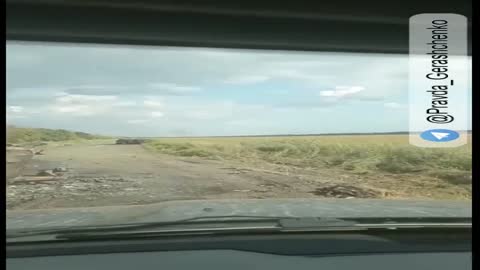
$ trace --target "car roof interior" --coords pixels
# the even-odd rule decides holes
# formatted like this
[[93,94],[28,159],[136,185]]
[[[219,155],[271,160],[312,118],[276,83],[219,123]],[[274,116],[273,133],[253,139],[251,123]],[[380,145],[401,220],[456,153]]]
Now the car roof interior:
[[408,54],[408,24],[410,16],[421,13],[456,13],[468,17],[469,35],[471,35],[471,0],[425,0],[383,1],[377,0],[358,1],[348,0],[322,1],[244,1],[144,0],[7,0],[7,40],[77,42],[119,44],[214,47],[235,48],[320,51],[393,53],[400,54]]

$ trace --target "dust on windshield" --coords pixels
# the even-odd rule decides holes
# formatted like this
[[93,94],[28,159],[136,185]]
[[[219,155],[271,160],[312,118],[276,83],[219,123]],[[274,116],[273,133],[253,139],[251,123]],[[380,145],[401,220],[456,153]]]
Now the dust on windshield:
[[408,137],[408,55],[327,53],[160,47],[98,46],[92,45],[7,42],[7,210],[17,210],[151,204],[165,201],[231,199],[318,199],[447,200],[470,201],[472,192],[470,131],[466,130],[468,144],[459,147],[445,148],[422,148],[410,144]]

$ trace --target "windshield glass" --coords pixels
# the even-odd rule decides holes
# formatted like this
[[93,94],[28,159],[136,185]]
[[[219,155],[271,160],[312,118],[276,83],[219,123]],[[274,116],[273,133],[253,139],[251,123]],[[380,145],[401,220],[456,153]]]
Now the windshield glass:
[[[459,146],[438,148],[420,147],[409,142],[409,55],[367,54],[222,49],[7,42],[7,225],[33,228],[52,225],[74,226],[81,218],[85,225],[101,221],[105,224],[137,222],[141,213],[135,206],[148,205],[148,221],[189,218],[203,214],[314,216],[322,214],[348,216],[376,216],[395,213],[404,216],[414,213],[428,215],[422,209],[433,209],[434,202],[444,202],[432,216],[448,216],[459,212],[452,207],[469,205],[472,194],[470,120],[466,119],[469,128],[458,133],[467,137],[467,143]],[[438,131],[428,135],[442,140],[452,134]],[[457,81],[456,85],[467,90],[470,98],[470,82]],[[35,222],[27,222],[28,213],[40,213]],[[461,66],[455,71],[469,74],[469,66]],[[398,200],[412,212],[402,212],[406,207],[395,205]],[[325,205],[333,200],[337,210]],[[133,220],[123,219],[126,215],[136,216]],[[151,214],[161,208],[156,216]]]

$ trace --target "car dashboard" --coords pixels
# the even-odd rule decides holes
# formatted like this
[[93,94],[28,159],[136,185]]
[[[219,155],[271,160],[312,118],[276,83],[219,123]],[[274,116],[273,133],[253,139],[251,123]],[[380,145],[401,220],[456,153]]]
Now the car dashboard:
[[22,258],[13,258],[7,259],[7,269],[14,270],[28,269],[45,270],[60,270],[67,269],[71,270],[90,269],[106,269],[125,270],[135,269],[139,270],[168,269],[172,270],[195,269],[275,269],[279,270],[286,269],[322,269],[326,270],[331,269],[339,270],[348,269],[362,269],[419,270],[434,269],[438,270],[457,269],[472,269],[471,252],[410,253],[325,256],[288,256],[232,250],[191,250],[185,251],[148,252],[124,253],[53,256]]

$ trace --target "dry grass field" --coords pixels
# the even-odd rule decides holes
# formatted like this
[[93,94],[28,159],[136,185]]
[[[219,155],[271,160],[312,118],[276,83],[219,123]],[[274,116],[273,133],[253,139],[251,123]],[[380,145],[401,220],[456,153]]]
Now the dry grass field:
[[471,144],[455,148],[420,148],[408,144],[408,135],[346,135],[344,136],[306,136],[272,137],[185,138],[168,138],[152,140],[146,144],[147,149],[164,154],[188,157],[197,157],[205,159],[221,160],[240,163],[248,167],[263,168],[280,172],[301,173],[307,171],[326,174],[333,178],[343,175],[364,179],[370,186],[378,186],[400,192],[415,193],[423,193],[427,196],[446,198],[460,198],[469,199],[471,195],[471,170],[472,166],[471,153]]

